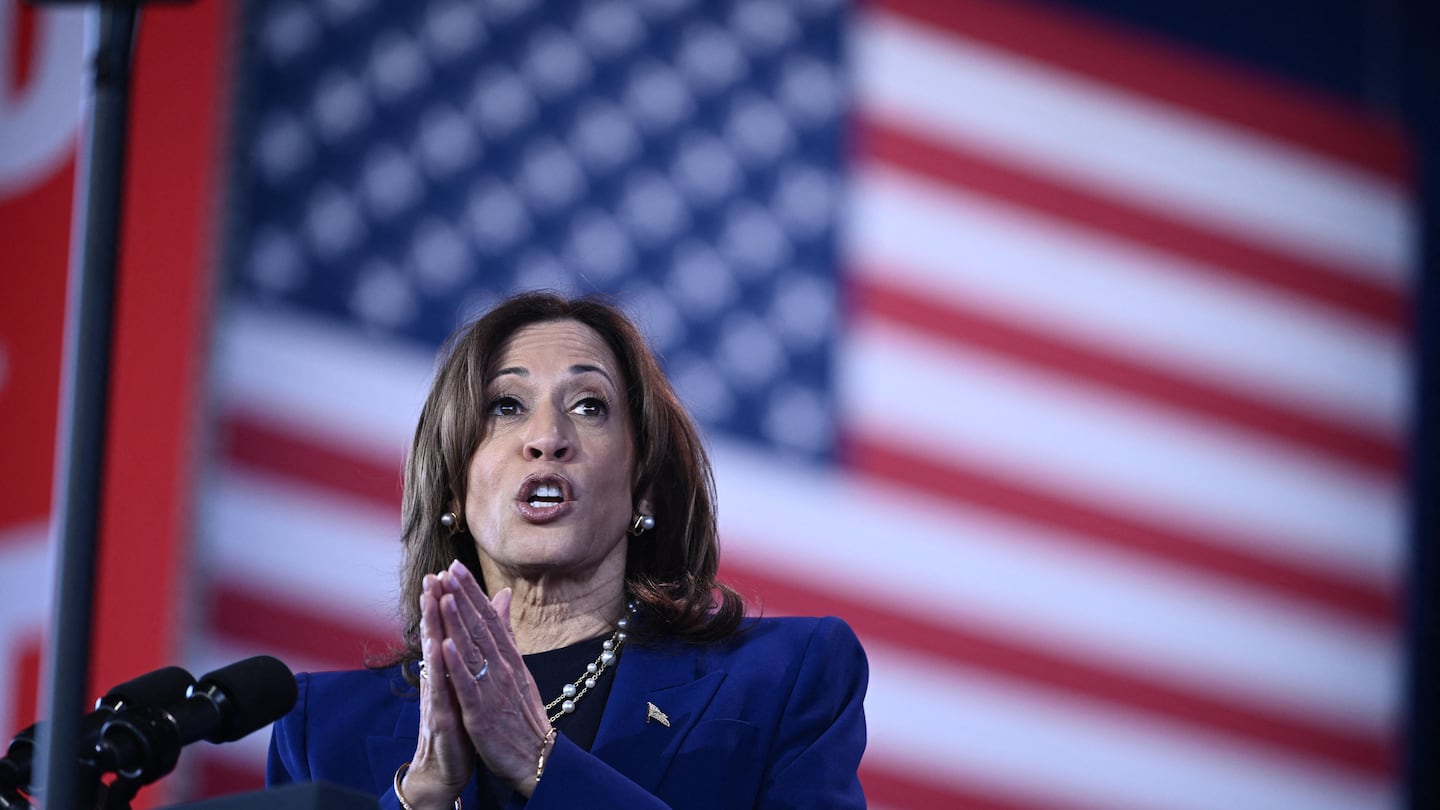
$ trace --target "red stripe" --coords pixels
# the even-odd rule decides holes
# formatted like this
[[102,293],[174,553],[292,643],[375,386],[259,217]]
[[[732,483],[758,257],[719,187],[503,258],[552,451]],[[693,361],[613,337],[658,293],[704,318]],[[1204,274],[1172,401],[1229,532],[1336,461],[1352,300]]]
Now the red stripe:
[[1340,462],[1358,465],[1381,475],[1387,481],[1397,481],[1403,469],[1402,447],[1388,436],[1280,404],[1268,402],[1213,381],[1201,381],[1158,366],[1085,345],[1073,337],[1057,338],[1036,329],[1003,320],[954,299],[941,302],[934,297],[873,280],[891,277],[883,271],[859,274],[848,290],[860,317],[871,316],[910,331],[1004,357],[1046,372],[1066,376],[1260,434],[1263,438],[1284,440],[1308,452],[1317,452]]
[[1084,659],[1027,646],[951,615],[938,622],[919,614],[891,611],[834,591],[805,587],[792,578],[780,578],[729,559],[722,570],[725,580],[743,591],[761,595],[766,613],[794,615],[830,614],[843,617],[864,640],[903,647],[968,668],[995,674],[1041,688],[1104,703],[1186,725],[1232,735],[1368,776],[1390,778],[1396,767],[1393,741],[1347,729],[1335,728],[1259,706],[1175,686]]
[[399,638],[396,630],[382,626],[362,626],[345,617],[327,615],[312,604],[302,604],[223,582],[209,590],[210,631],[217,636],[243,644],[249,644],[282,657],[289,656],[322,663],[332,668],[355,668],[363,666],[370,655],[381,655]]
[[999,158],[970,151],[954,137],[941,142],[870,117],[858,123],[857,145],[862,155],[919,175],[949,182],[968,192],[978,193],[1187,259],[1186,266],[1201,273],[1268,287],[1361,319],[1393,335],[1406,329],[1408,308],[1404,290],[1375,279],[1379,271],[1302,259],[1237,238],[1228,232],[1208,228],[1163,215],[1160,208],[1137,205],[1043,174],[1001,164]]
[[0,666],[7,666],[11,686],[11,694],[7,695],[10,721],[13,725],[12,729],[0,729],[4,731],[17,732],[37,721],[39,706],[39,680],[43,647],[39,637],[28,633],[23,633],[10,644],[8,660],[0,660]]
[[9,55],[9,82],[4,86],[0,86],[0,97],[12,104],[33,89],[29,86],[34,72],[35,60],[36,31],[39,21],[37,10],[30,3],[12,3],[10,29],[11,39],[9,44],[13,50]]
[[1114,804],[1098,805],[1014,795],[1008,788],[1003,792],[989,787],[955,784],[954,773],[947,774],[951,779],[952,784],[942,785],[921,782],[862,761],[860,775],[868,804],[917,810],[932,810],[936,808],[963,808],[967,810],[1123,810]]
[[302,435],[242,411],[230,411],[219,428],[221,452],[228,459],[243,465],[259,467],[275,475],[323,487],[360,498],[399,512],[402,491],[401,461],[389,462],[348,452],[342,448],[344,443],[326,437]]
[[0,466],[0,528],[13,528],[48,519],[52,512],[52,488],[61,387],[66,309],[67,267],[70,254],[70,225],[76,179],[75,149],[68,149],[63,162],[14,197],[0,196],[0,241],[5,271],[0,271],[0,344],[3,348],[4,379],[0,386],[0,443],[4,459]]
[[195,752],[196,763],[193,787],[188,800],[195,800],[225,796],[259,790],[265,787],[264,765],[260,763],[242,765],[237,760],[211,750],[202,749]]
[[1186,108],[1363,167],[1397,180],[1407,180],[1412,166],[1400,124],[1324,94],[1148,34],[1141,34],[1048,4],[1042,6],[1015,0],[878,0],[881,9],[1104,82],[1165,103]]
[[898,450],[883,438],[856,433],[845,437],[845,454],[851,468],[860,473],[1029,522],[1064,530],[1059,536],[1129,554],[1303,602],[1315,609],[1364,623],[1384,633],[1393,633],[1399,612],[1399,596],[1393,589],[1362,576],[1306,564],[1300,560],[1265,554],[1262,549],[1281,547],[1279,543],[1258,537],[1226,543],[1200,530],[1156,523],[1145,518],[1108,509],[1066,495],[1001,477],[981,464],[970,462],[954,452],[947,452],[945,462]]

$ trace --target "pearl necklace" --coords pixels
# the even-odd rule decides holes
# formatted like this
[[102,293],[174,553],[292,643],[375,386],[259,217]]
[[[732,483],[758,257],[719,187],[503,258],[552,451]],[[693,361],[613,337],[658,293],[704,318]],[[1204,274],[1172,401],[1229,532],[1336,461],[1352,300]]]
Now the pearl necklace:
[[[554,723],[563,715],[573,713],[579,700],[595,686],[598,680],[615,661],[626,638],[629,624],[629,616],[617,620],[617,629],[602,643],[602,650],[596,660],[587,664],[585,673],[574,681],[563,686],[561,695],[544,706],[547,713],[559,706],[559,711],[549,717],[549,722]],[[634,602],[627,602],[628,613],[634,615],[636,608]]]

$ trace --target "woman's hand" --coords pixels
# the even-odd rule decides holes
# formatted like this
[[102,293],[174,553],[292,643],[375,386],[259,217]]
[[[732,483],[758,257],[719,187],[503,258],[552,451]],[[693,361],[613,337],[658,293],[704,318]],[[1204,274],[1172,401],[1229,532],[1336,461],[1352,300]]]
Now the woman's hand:
[[446,668],[451,673],[450,688],[463,720],[464,730],[489,771],[527,798],[533,793],[538,756],[551,728],[541,697],[514,640],[509,614],[511,590],[501,589],[492,600],[487,599],[475,578],[458,561],[438,577],[443,591],[439,601],[444,637],[441,647]]
[[[432,574],[424,578],[421,599],[421,643],[424,669],[420,684],[420,711],[419,740],[416,752],[401,784],[401,791],[411,808],[451,808],[472,774],[474,751],[463,724],[442,650],[445,635],[441,604],[444,594],[441,580]],[[462,670],[457,677],[468,680],[469,675]]]

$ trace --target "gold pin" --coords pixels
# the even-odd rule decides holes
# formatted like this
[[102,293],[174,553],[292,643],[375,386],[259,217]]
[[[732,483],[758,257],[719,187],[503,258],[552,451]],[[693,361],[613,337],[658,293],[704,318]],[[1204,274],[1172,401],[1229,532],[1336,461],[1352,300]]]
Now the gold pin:
[[670,727],[669,717],[654,704],[647,702],[647,717],[646,721],[647,725],[653,719],[666,727]]

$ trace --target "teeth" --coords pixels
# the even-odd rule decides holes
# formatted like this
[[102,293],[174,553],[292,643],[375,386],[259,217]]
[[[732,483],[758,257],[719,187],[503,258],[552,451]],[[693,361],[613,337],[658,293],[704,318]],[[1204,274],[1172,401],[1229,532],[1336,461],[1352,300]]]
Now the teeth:
[[553,484],[536,485],[527,502],[533,507],[555,506],[563,500],[563,495],[560,486]]

